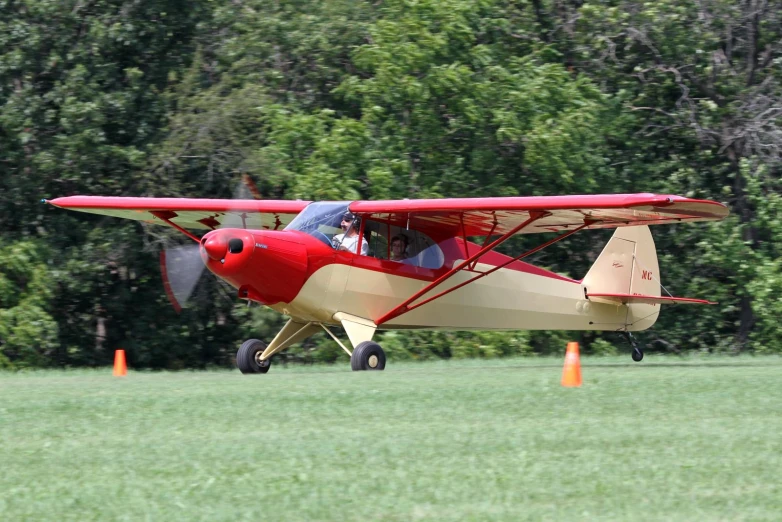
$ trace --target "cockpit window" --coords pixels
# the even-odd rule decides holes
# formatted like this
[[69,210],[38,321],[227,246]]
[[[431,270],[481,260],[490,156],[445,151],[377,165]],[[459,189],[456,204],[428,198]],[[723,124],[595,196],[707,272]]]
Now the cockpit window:
[[367,219],[365,226],[365,235],[368,239],[370,256],[386,260],[394,261],[419,267],[433,269],[438,269],[444,265],[444,255],[440,247],[426,234],[420,231],[398,226],[377,219]]
[[348,210],[349,202],[314,202],[309,204],[306,208],[289,223],[285,230],[297,230],[307,233],[332,247],[332,239],[334,235],[342,232],[340,225],[343,216]]

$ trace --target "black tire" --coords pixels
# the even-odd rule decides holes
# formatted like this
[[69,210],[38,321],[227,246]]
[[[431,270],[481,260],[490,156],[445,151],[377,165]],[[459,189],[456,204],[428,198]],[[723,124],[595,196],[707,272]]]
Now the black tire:
[[247,374],[260,373],[264,374],[269,371],[271,360],[267,359],[261,363],[257,361],[256,357],[266,349],[266,344],[259,340],[255,339],[251,339],[244,342],[239,349],[236,356],[236,363],[242,374]]
[[386,356],[380,345],[371,341],[365,341],[356,346],[351,357],[351,367],[353,371],[380,371],[384,370],[386,362]]
[[633,348],[632,353],[632,358],[635,362],[639,362],[643,359],[644,355],[643,351],[638,348]]

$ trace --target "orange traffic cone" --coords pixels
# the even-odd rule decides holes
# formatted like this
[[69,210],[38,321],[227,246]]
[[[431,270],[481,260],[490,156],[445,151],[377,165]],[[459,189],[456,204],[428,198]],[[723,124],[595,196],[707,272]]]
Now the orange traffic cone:
[[126,363],[125,352],[122,348],[115,351],[115,355],[113,373],[114,376],[127,376],[127,368]]
[[562,377],[561,385],[567,387],[580,387],[582,383],[582,378],[581,374],[579,350],[579,346],[577,342],[568,342]]

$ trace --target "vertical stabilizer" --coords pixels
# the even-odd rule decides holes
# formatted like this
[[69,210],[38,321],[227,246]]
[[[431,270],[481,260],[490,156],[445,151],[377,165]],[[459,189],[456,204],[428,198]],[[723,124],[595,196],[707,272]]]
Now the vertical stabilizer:
[[[659,267],[654,242],[648,226],[619,227],[606,245],[598,258],[582,281],[585,293],[596,294],[624,294],[654,296],[661,296]],[[646,329],[653,325],[659,313],[659,304],[632,303],[627,305],[627,330],[633,331]],[[594,297],[591,301],[617,305],[613,302]]]

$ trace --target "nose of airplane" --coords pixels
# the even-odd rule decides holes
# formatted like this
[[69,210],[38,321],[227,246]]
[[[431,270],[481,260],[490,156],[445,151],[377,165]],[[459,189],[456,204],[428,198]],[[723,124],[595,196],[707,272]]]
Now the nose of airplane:
[[277,231],[234,229],[225,228],[206,232],[201,241],[200,256],[209,271],[239,290],[239,297],[267,304],[273,304],[282,302],[289,303],[297,296],[308,276],[309,258],[309,249],[330,259],[333,257],[333,250],[317,239],[298,231]]
[[217,261],[224,259],[228,249],[228,242],[225,237],[225,235],[219,234],[214,234],[203,241],[203,247],[210,259]]
[[244,229],[221,229],[208,232],[201,240],[201,259],[212,272],[222,277],[234,274],[241,270],[252,256],[254,249],[253,235]]

